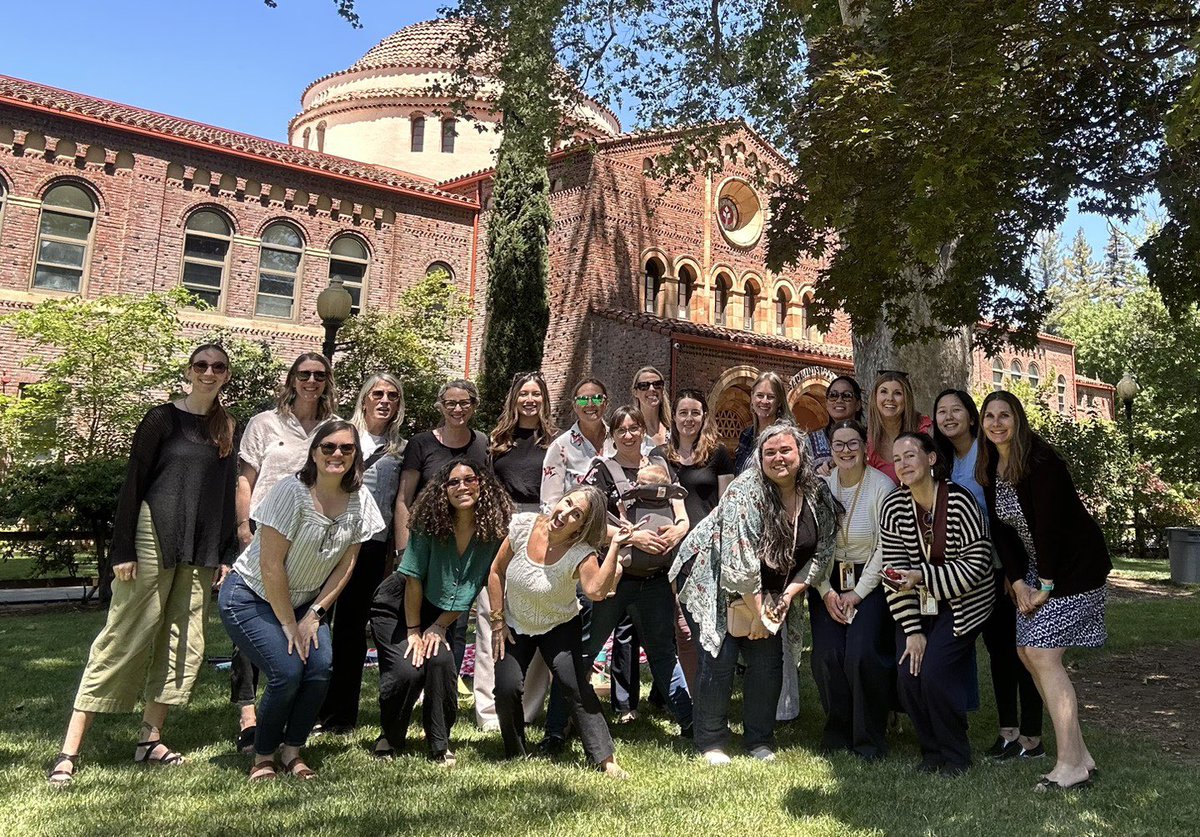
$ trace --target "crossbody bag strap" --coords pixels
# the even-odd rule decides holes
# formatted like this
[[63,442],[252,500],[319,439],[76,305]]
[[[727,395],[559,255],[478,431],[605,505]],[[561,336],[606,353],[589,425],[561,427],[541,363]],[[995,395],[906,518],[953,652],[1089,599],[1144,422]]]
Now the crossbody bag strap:
[[930,560],[932,564],[939,566],[943,565],[945,561],[947,542],[949,488],[947,481],[940,481],[937,489],[936,504],[933,525],[933,540],[930,555]]

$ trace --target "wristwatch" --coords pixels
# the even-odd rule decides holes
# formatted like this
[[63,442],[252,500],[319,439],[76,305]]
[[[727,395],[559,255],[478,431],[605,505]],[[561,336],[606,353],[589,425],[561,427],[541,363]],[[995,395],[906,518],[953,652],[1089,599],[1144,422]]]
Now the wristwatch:
[[317,617],[318,621],[322,620],[325,616],[328,611],[326,609],[318,605],[312,605],[309,610]]

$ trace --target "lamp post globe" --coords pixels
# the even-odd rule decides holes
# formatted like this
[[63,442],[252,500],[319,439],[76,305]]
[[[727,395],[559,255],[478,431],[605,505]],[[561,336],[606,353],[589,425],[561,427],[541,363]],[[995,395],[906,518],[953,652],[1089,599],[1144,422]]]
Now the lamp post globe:
[[332,357],[336,349],[336,336],[339,329],[352,314],[353,299],[340,277],[335,276],[330,279],[329,285],[318,295],[316,306],[318,314],[325,328],[325,337],[322,350],[323,355],[332,362]]
[[1115,387],[1117,396],[1121,400],[1125,407],[1126,418],[1127,422],[1131,422],[1132,416],[1133,402],[1140,390],[1140,386],[1137,382],[1135,377],[1127,370]]

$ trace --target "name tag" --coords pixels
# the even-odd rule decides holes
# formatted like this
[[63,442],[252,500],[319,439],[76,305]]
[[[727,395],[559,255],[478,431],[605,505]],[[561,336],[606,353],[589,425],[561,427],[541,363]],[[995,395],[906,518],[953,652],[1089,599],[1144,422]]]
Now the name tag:
[[919,596],[920,608],[920,612],[922,616],[936,616],[938,613],[938,601],[930,595],[925,587],[916,588]]
[[839,570],[840,586],[842,592],[852,590],[856,584],[856,565],[849,563],[839,563]]

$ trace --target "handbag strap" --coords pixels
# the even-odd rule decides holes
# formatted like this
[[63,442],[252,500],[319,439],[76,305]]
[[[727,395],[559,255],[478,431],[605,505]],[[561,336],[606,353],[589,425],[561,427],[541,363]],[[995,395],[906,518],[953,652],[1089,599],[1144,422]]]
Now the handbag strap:
[[936,497],[936,507],[934,515],[932,544],[930,554],[930,562],[937,566],[943,565],[945,561],[947,542],[948,499],[949,491],[948,483],[944,480],[939,482]]

